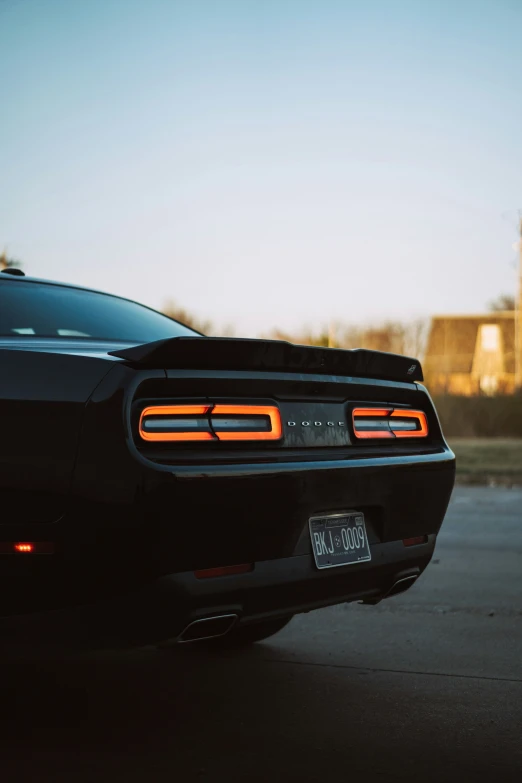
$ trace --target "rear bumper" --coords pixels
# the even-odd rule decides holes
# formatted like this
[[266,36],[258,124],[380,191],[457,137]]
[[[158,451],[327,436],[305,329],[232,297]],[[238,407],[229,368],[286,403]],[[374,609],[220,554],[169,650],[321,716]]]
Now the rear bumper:
[[[233,613],[244,623],[306,611],[331,604],[360,600],[374,602],[387,593],[395,581],[409,575],[419,575],[429,563],[454,484],[455,456],[443,445],[436,453],[411,455],[389,459],[373,455],[363,460],[245,465],[183,469],[135,463],[136,473],[131,494],[126,483],[92,478],[85,493],[76,486],[68,513],[58,523],[27,526],[1,526],[6,541],[55,541],[57,554],[48,556],[0,556],[0,635],[16,627],[40,629],[40,639],[54,634],[79,635],[88,644],[105,637],[140,643],[175,637],[188,622],[211,615]],[[364,512],[372,559],[368,562],[318,571],[314,563],[308,525],[309,517],[351,510]],[[200,580],[193,571],[242,563],[255,564],[252,573]],[[406,549],[401,540],[422,535],[428,536],[428,543]]]
[[430,535],[426,543],[408,548],[400,541],[371,545],[372,561],[318,571],[310,554],[256,563],[253,571],[244,575],[199,579],[191,571],[162,576],[151,583],[131,592],[94,603],[51,612],[4,618],[0,620],[0,637],[40,644],[44,639],[48,642],[71,643],[83,646],[116,645],[138,645],[176,638],[189,623],[199,619],[228,614],[237,615],[239,623],[243,624],[305,612],[329,605],[355,601],[375,603],[383,598],[397,581],[406,577],[418,577],[429,563],[435,547],[436,535]]
[[425,544],[406,548],[401,541],[370,546],[373,560],[332,569],[318,570],[311,554],[257,563],[252,572],[238,576],[228,576],[209,579],[197,579],[192,572],[169,575],[157,581],[153,589],[156,599],[161,592],[162,599],[159,603],[183,606],[182,620],[195,620],[215,614],[236,613],[242,623],[251,622],[305,612],[325,606],[359,600],[374,603],[383,598],[397,580],[410,575],[419,576],[431,560],[435,546],[436,536],[430,536]]

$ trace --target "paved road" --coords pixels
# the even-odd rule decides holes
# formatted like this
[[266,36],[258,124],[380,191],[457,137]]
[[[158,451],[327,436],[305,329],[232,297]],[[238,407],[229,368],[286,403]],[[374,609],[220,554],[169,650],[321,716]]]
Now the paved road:
[[70,781],[74,783],[116,781],[296,781],[432,781],[522,780],[522,491],[460,487],[455,493],[433,564],[413,590],[378,607],[340,606],[299,617],[273,640],[245,653],[209,655],[187,648],[161,652],[149,650],[2,664],[2,697],[0,703],[0,773],[2,781]]

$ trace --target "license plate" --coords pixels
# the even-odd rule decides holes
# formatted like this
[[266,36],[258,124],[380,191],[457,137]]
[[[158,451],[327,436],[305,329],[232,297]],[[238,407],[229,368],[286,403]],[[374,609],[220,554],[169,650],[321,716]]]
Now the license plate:
[[310,518],[309,524],[312,547],[317,568],[321,569],[341,566],[371,560],[370,552],[363,513],[354,511],[341,514],[328,515]]

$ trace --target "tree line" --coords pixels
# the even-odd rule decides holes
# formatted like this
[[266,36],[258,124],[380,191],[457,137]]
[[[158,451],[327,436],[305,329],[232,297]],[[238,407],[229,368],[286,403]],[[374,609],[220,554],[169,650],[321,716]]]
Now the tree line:
[[[283,331],[276,326],[259,336],[266,339],[283,340],[297,344],[339,348],[344,349],[363,348],[424,358],[429,333],[430,321],[427,317],[410,321],[387,320],[369,325],[358,326],[338,320],[312,329],[305,327],[292,331]],[[162,310],[168,316],[185,324],[201,334],[209,336],[236,336],[236,329],[231,325],[219,328],[209,319],[201,318],[178,304],[173,300],[168,300]],[[493,312],[515,309],[515,298],[508,294],[502,294],[488,304],[488,309]],[[0,254],[0,270],[21,265],[19,261],[9,257],[5,251]]]
[[[425,354],[430,328],[430,318],[420,318],[410,321],[387,320],[369,325],[358,326],[341,321],[334,321],[327,325],[323,325],[315,329],[303,327],[294,331],[283,331],[276,326],[259,336],[265,339],[282,340],[297,344],[349,349],[360,348],[407,355],[422,359]],[[220,328],[210,320],[200,318],[171,300],[167,304],[162,312],[207,336],[235,336],[235,331],[233,327]],[[515,298],[507,294],[502,294],[488,304],[489,311],[495,312],[515,309]]]

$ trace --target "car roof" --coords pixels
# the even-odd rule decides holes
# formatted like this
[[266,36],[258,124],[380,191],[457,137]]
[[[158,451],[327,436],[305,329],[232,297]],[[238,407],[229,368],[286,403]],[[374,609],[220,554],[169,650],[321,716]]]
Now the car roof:
[[125,300],[139,305],[148,309],[155,309],[136,301],[113,293],[76,284],[39,278],[30,276],[10,273],[3,269],[0,273],[0,283],[6,281],[22,284],[29,284],[34,283],[84,291],[92,293],[99,294]]

